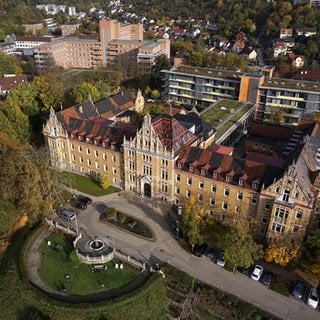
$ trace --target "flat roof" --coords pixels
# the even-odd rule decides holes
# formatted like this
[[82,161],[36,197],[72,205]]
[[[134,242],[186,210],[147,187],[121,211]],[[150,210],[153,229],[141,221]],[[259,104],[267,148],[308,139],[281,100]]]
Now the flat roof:
[[319,93],[320,87],[320,83],[310,81],[300,80],[296,80],[281,78],[266,78],[264,82],[260,87],[261,88],[281,88],[290,90],[309,91],[315,92]]

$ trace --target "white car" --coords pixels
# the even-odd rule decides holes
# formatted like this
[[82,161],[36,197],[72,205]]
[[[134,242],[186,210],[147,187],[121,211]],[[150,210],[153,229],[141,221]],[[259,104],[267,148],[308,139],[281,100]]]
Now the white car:
[[308,295],[307,304],[311,307],[315,309],[317,308],[319,301],[319,296],[317,292],[317,288],[311,288]]
[[263,272],[264,268],[260,265],[255,265],[253,272],[251,274],[251,279],[256,280],[254,281],[259,281],[260,278]]

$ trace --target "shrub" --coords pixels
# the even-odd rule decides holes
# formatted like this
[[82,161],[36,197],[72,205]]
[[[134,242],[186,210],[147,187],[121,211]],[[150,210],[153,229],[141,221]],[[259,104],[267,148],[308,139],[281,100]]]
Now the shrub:
[[120,224],[124,224],[126,221],[126,215],[122,213],[119,213],[118,217],[118,221]]
[[117,217],[116,216],[117,213],[115,208],[107,208],[104,213],[104,217],[108,220],[113,220]]

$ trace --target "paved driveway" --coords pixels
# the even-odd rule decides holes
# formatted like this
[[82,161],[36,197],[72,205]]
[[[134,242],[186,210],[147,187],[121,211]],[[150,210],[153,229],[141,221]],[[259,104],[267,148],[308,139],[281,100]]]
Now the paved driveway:
[[[90,236],[105,237],[109,238],[111,243],[117,248],[140,259],[144,259],[151,262],[157,259],[168,263],[198,279],[212,286],[234,295],[280,318],[287,320],[320,320],[320,313],[312,309],[302,302],[297,300],[292,297],[288,298],[274,292],[259,283],[253,281],[241,274],[237,273],[234,274],[223,269],[214,264],[206,257],[198,258],[190,254],[180,247],[170,232],[167,224],[161,212],[157,207],[153,208],[152,204],[127,194],[123,193],[120,197],[118,194],[95,199],[95,203],[86,210],[80,213],[78,217],[79,231]],[[145,240],[103,223],[99,220],[100,212],[107,206],[114,207],[119,210],[142,220],[151,228],[155,235],[155,241],[149,241]]]

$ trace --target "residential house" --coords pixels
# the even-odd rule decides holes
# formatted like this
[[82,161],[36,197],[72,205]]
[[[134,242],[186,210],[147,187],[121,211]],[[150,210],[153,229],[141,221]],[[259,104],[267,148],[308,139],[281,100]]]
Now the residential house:
[[280,31],[279,38],[281,39],[292,38],[293,34],[293,29],[291,28],[281,28]]
[[300,36],[309,37],[313,36],[317,34],[317,32],[315,28],[300,28],[296,30],[297,35]]
[[10,74],[5,74],[4,76],[0,78],[0,96],[4,97],[9,94],[10,90],[11,90],[17,87],[21,84],[26,83],[28,82],[27,75],[18,75],[18,76]]
[[299,69],[303,68],[305,60],[305,56],[303,55],[296,55],[292,53],[289,53],[288,56],[291,60],[292,64],[295,68]]

